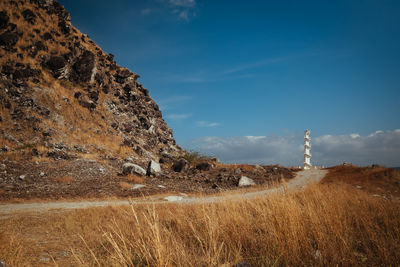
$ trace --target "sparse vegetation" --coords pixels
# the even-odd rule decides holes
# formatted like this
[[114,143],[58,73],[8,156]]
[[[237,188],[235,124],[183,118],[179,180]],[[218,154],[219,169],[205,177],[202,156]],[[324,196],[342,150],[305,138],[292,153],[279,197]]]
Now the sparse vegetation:
[[215,204],[144,206],[109,208],[100,208],[35,217],[15,217],[2,220],[0,224],[0,256],[9,264],[14,266],[37,265],[41,258],[54,259],[57,265],[93,266],[230,266],[243,260],[255,266],[289,265],[324,266],[344,265],[349,266],[395,266],[400,264],[400,204],[396,202],[374,197],[367,193],[347,185],[331,185],[314,185],[301,192],[290,192],[249,201],[238,201]]
[[191,164],[195,164],[197,163],[211,160],[213,157],[206,155],[196,151],[186,151],[182,157],[183,158],[189,162]]
[[395,169],[382,167],[383,166],[363,167],[359,167],[349,165],[351,166],[338,166],[330,168],[330,172],[328,174],[322,181],[322,183],[330,184],[334,183],[339,184],[348,184],[359,188],[373,194],[377,194],[388,197],[394,197],[392,196],[400,197],[400,171]]

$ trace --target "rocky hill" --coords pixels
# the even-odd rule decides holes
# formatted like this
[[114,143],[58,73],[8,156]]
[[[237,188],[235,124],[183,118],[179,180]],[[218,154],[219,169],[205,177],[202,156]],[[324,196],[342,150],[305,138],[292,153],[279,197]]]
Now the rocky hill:
[[293,177],[293,171],[277,166],[227,166],[214,160],[185,152],[176,144],[171,131],[162,118],[161,112],[147,90],[138,81],[139,75],[118,65],[111,54],[107,54],[88,37],[73,26],[70,21],[70,14],[56,0],[28,0],[24,1],[2,0],[0,6],[0,200],[58,198],[119,196],[138,196],[163,192],[213,192],[234,188],[247,181],[246,185],[267,184]]
[[3,0],[0,4],[0,122],[1,126],[0,137],[0,146],[2,151],[13,151],[17,154],[28,152],[35,156],[58,158],[114,158],[134,157],[158,160],[161,155],[176,155],[182,151],[176,144],[171,131],[162,118],[161,112],[147,90],[138,81],[139,75],[118,65],[114,60],[112,54],[107,54],[86,35],[82,33],[71,24],[70,14],[55,0],[35,0],[17,1]]

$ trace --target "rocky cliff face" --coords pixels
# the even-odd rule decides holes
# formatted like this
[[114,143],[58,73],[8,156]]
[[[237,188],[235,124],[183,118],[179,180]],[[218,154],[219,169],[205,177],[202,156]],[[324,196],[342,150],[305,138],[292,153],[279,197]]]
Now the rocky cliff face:
[[138,81],[139,75],[116,64],[112,54],[107,54],[86,35],[77,30],[71,23],[69,13],[56,0],[29,0],[23,1],[1,0],[0,8],[0,147],[3,152],[25,153],[37,157],[70,158],[89,157],[120,158],[133,157],[159,160],[162,155],[179,155],[182,151],[176,144],[171,131],[162,118],[161,112],[147,90]]

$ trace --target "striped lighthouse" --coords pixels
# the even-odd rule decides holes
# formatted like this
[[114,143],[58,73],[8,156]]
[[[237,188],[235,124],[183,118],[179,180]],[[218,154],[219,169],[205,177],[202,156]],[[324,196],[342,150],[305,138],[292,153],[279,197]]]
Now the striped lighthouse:
[[304,169],[310,169],[312,166],[310,161],[311,159],[310,147],[311,149],[310,140],[310,132],[309,130],[305,130],[304,137]]

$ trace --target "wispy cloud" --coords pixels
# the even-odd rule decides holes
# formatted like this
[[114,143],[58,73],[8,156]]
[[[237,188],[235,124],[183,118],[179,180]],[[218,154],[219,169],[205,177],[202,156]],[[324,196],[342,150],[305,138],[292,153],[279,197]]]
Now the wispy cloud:
[[269,58],[258,61],[248,63],[235,66],[229,69],[227,69],[223,71],[222,72],[223,75],[231,74],[241,72],[250,69],[252,69],[269,65],[282,62],[288,61],[297,57],[299,56],[285,56],[283,57]]
[[169,114],[165,116],[167,117],[166,118],[170,119],[171,120],[179,120],[186,119],[192,116],[192,114]]
[[154,0],[147,2],[150,7],[140,10],[141,15],[145,16],[151,14],[155,13],[159,14],[168,13],[173,15],[176,19],[184,21],[189,21],[196,16],[196,0]]
[[152,9],[148,8],[144,8],[146,9],[142,9],[141,12],[142,15],[147,15],[151,13],[152,11]]
[[172,9],[172,13],[177,15],[178,19],[186,21],[188,21],[193,17],[196,15],[194,11],[194,9],[196,5],[196,1],[194,0],[169,0],[168,2],[169,4]]
[[169,0],[168,2],[172,5],[174,6],[181,7],[194,7],[196,4],[195,0]]
[[219,126],[219,123],[215,122],[201,121],[197,121],[196,124],[197,127],[214,127]]
[[157,103],[162,111],[174,109],[177,106],[187,102],[188,101],[192,99],[192,96],[184,95],[174,95],[176,96],[171,96],[164,98],[158,99]]
[[[365,136],[355,133],[344,135],[324,135],[312,138],[311,143],[312,163],[315,165],[323,165],[327,166],[341,164],[344,162],[351,162],[358,165],[368,165],[376,163],[388,166],[400,166],[400,129],[390,131],[378,131]],[[272,135],[264,136],[247,136],[227,138],[215,137],[207,137],[195,140],[193,143],[193,148],[205,153],[219,157],[223,161],[233,163],[249,163],[272,164],[279,163],[285,165],[302,165],[303,157],[303,136],[301,132],[297,134],[290,134],[283,136]]]
[[265,73],[261,74],[254,71],[249,73],[248,70],[253,70],[259,68],[284,62],[287,62],[301,58],[316,55],[311,53],[310,53],[308,54],[291,55],[285,56],[272,58],[268,58],[261,60],[237,65],[230,68],[222,69],[205,70],[201,70],[195,71],[191,73],[179,74],[169,73],[166,79],[172,80],[176,82],[189,83],[199,83],[221,81],[241,79],[250,78],[262,75],[265,75]]

